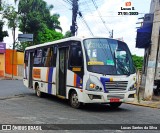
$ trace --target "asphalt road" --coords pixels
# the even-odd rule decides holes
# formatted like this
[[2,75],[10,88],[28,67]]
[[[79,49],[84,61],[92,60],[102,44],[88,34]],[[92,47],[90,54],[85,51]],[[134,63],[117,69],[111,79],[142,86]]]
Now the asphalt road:
[[[0,123],[3,124],[98,124],[113,124],[160,124],[160,110],[156,109],[138,106],[126,104],[122,104],[119,109],[113,110],[107,105],[94,104],[88,105],[81,109],[74,109],[69,106],[67,101],[62,100],[52,96],[47,95],[45,98],[39,98],[35,96],[34,91],[30,90],[23,85],[22,81],[16,80],[0,80]],[[150,131],[141,131],[137,130],[133,131],[132,130],[128,131],[122,130],[109,130],[111,131],[106,130],[90,131],[91,130],[85,131],[79,131],[64,130],[62,131],[53,131],[56,132],[112,132],[152,132]],[[52,131],[44,131],[47,132],[54,132]],[[28,132],[30,131],[25,131]]]

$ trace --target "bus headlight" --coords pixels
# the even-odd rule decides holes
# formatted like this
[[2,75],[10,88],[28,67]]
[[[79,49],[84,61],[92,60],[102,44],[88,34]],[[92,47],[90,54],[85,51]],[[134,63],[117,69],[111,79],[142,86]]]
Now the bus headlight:
[[86,90],[93,91],[103,91],[103,86],[98,78],[94,76],[90,76],[87,82],[86,89]]
[[92,83],[88,86],[92,89],[93,89],[97,86],[96,85]]
[[129,91],[137,90],[136,89],[136,84],[133,84],[129,89]]
[[94,85],[96,84],[90,83],[89,88],[92,89],[99,91],[102,91],[102,88],[98,86]]

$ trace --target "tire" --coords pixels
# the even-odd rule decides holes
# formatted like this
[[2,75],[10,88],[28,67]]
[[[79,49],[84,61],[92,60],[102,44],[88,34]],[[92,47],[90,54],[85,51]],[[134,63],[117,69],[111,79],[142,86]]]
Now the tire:
[[35,92],[36,96],[40,97],[41,99],[43,96],[43,92],[40,91],[39,86],[38,84],[35,89]]
[[121,102],[112,102],[114,103],[110,103],[110,107],[114,109],[116,109],[123,103]]
[[69,99],[71,107],[76,108],[77,109],[82,107],[82,103],[78,101],[78,96],[76,92],[77,91],[72,91],[70,95],[70,98]]

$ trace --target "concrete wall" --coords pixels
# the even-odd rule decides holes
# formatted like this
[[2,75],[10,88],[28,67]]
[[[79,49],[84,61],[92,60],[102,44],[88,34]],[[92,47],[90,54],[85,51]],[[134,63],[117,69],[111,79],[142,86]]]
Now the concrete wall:
[[24,73],[24,65],[17,65],[17,67],[18,71],[17,76],[22,77],[23,77]]
[[[154,13],[154,19],[152,31],[152,41],[151,46],[145,49],[144,59],[143,68],[142,80],[141,84],[144,88],[145,86],[147,75],[148,64],[150,64],[155,60],[156,60],[155,65],[156,63],[155,69],[155,73],[153,78],[156,80],[156,79],[160,78],[160,45],[158,49],[157,47],[158,43],[160,42],[159,33],[158,35],[160,28],[160,22],[159,24],[160,16],[160,4],[159,0],[151,0],[150,9],[150,13]],[[157,56],[153,53],[158,53]],[[156,25],[156,28],[153,28],[155,27]],[[159,65],[159,69],[158,67]],[[148,75],[150,75],[149,73]]]
[[156,4],[156,0],[151,0],[150,9],[150,13],[154,13]]
[[24,63],[24,53],[22,52],[17,52],[17,65],[23,65]]
[[[6,69],[5,73],[8,74],[12,74],[12,63],[13,53],[11,49],[6,49],[6,55],[5,68]],[[13,75],[16,76],[17,76],[17,56],[16,51],[14,51],[14,55],[13,68]]]
[[24,57],[24,53],[22,52],[16,52],[18,51],[14,50],[14,60],[12,64],[13,54],[13,50],[11,49],[6,49],[6,59],[5,64],[6,68],[5,66],[6,70],[5,73],[9,75],[12,75],[12,66],[13,68],[13,75],[16,76],[23,76]]
[[5,54],[0,54],[0,77],[3,77],[5,74]]

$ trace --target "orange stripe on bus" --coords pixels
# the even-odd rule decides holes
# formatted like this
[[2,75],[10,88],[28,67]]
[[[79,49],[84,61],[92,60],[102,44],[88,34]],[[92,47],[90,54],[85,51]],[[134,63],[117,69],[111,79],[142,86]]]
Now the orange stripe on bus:
[[74,73],[74,85],[76,88],[77,77],[76,73],[75,75]]

